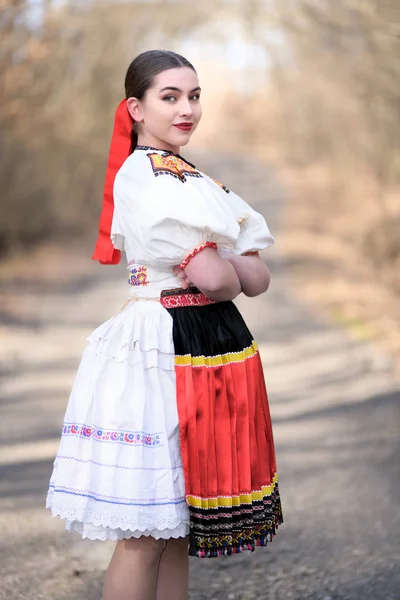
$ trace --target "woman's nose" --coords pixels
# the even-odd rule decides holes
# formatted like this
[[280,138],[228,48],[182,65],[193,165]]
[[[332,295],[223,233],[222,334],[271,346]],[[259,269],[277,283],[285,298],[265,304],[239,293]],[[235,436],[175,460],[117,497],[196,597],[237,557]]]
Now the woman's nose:
[[182,103],[180,107],[180,112],[182,116],[191,116],[193,113],[192,107],[190,102],[187,98],[186,100],[182,100]]

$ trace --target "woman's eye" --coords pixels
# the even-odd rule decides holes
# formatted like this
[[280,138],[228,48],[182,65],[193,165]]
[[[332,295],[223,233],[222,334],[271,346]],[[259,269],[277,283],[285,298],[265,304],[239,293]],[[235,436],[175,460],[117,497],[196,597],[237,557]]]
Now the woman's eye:
[[[177,100],[177,98],[176,97],[172,95],[169,95],[165,97],[164,96],[163,100],[168,102],[172,102]],[[200,95],[199,94],[195,94],[190,97],[190,100],[194,101],[198,101],[200,99]]]

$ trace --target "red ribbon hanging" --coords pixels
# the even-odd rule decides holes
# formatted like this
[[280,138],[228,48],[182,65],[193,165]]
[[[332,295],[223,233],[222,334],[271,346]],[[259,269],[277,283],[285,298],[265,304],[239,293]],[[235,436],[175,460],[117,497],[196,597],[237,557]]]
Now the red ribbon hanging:
[[126,98],[118,105],[115,115],[114,125],[108,160],[105,179],[103,201],[100,217],[99,232],[94,253],[92,259],[97,260],[102,264],[118,264],[121,259],[121,252],[113,247],[110,237],[114,206],[113,187],[116,174],[124,162],[129,156],[131,148],[131,133],[133,122],[127,108]]

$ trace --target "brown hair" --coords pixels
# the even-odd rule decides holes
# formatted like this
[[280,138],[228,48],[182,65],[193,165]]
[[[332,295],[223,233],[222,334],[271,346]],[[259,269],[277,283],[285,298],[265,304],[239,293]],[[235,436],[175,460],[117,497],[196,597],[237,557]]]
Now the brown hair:
[[[152,87],[155,77],[160,73],[166,70],[179,67],[190,67],[196,74],[196,71],[192,64],[184,57],[171,51],[163,50],[150,50],[142,53],[135,58],[131,63],[128,68],[125,79],[125,92],[126,98],[133,97],[142,100],[147,90]],[[134,123],[131,134],[131,153],[137,145],[138,136]]]

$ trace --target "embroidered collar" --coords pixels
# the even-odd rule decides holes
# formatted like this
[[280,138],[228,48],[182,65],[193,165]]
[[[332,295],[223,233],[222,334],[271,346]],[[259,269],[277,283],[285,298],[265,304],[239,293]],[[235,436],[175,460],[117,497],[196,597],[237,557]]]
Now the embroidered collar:
[[175,156],[181,159],[181,160],[195,169],[196,169],[196,166],[180,155],[169,150],[161,149],[144,145],[137,145],[134,151],[137,150],[152,151],[163,152],[164,156],[169,155]]

